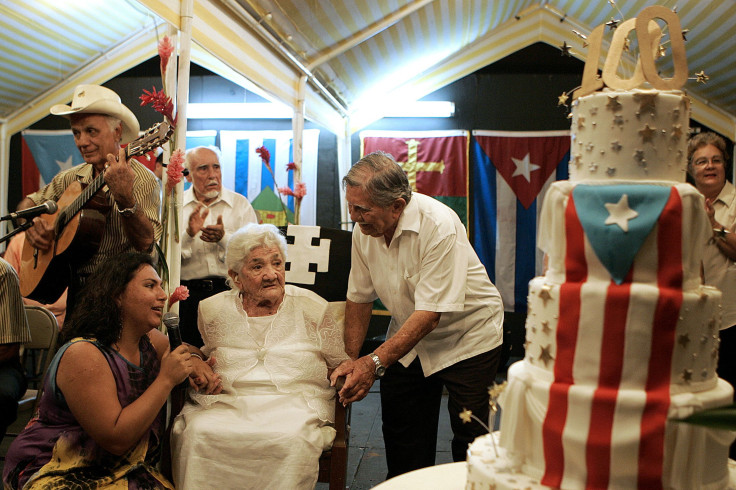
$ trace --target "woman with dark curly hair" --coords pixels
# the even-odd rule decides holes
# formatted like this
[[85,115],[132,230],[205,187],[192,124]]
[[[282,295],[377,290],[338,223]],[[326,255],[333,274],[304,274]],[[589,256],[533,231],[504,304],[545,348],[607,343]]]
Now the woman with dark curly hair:
[[67,488],[74,484],[74,488],[174,488],[156,469],[164,427],[164,408],[170,389],[186,379],[193,369],[186,345],[169,352],[168,338],[158,330],[167,298],[149,255],[138,253],[130,253],[117,256],[103,264],[90,276],[71,317],[62,330],[62,345],[53,360],[46,377],[37,415],[13,442],[7,454],[3,474],[5,488]]

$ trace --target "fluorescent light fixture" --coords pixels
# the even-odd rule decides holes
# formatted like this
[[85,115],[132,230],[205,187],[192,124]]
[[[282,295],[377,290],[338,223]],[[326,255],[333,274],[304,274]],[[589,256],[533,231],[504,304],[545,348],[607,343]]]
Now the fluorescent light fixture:
[[291,119],[293,115],[293,110],[284,104],[278,103],[189,103],[187,107],[187,119]]

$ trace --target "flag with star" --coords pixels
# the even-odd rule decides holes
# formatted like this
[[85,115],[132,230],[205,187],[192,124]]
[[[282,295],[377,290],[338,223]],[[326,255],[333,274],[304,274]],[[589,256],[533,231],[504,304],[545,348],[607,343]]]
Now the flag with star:
[[413,190],[434,197],[453,209],[467,228],[468,204],[468,130],[453,130],[451,131],[364,131],[360,133],[362,156],[380,150],[391,154],[406,172]]
[[73,166],[83,163],[84,161],[75,144],[71,130],[24,130],[22,134],[22,180],[23,196],[34,192],[49,183],[56,174]]
[[526,299],[528,291],[528,283],[533,277],[542,273],[543,253],[536,247],[538,217],[545,192],[553,181],[568,178],[568,165],[570,150],[570,131],[517,132],[476,130],[472,132],[470,147],[470,160],[472,180],[473,246],[484,264],[490,277],[500,291],[506,311],[526,312]]

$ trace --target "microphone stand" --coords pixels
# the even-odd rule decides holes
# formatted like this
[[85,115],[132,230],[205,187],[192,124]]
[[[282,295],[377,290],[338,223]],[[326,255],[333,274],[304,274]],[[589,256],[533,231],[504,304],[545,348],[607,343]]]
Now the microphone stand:
[[12,222],[15,227],[12,231],[0,239],[0,244],[8,240],[17,234],[28,229],[33,225],[33,221],[27,219],[22,225],[17,225],[16,220],[13,218]]

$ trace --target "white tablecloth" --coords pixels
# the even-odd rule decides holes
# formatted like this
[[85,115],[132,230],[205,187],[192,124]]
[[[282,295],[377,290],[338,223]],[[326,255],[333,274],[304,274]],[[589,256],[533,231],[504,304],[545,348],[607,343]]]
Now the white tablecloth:
[[467,469],[466,462],[460,462],[438,465],[417,470],[397,476],[378,485],[373,489],[380,490],[409,490],[413,489],[432,490],[465,490]]

